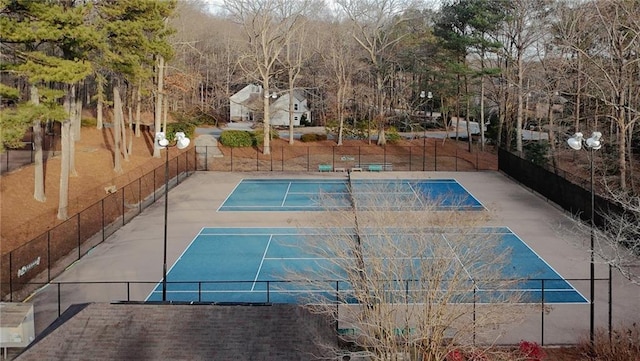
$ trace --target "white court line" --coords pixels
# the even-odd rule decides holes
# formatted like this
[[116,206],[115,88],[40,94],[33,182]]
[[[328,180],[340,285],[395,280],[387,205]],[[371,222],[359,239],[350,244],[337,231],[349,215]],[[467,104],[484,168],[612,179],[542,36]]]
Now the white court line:
[[283,199],[281,203],[281,207],[284,207],[285,201],[286,203],[287,196],[289,193],[290,187],[291,189],[292,182],[289,182],[288,185],[287,190],[285,192]]
[[422,199],[416,190],[411,184],[412,183],[407,182],[407,184],[411,190],[413,194],[418,200],[421,205],[424,205],[423,199]]
[[219,212],[220,210],[229,199],[235,192],[239,186],[243,181],[243,179],[241,179],[240,182],[237,183],[233,189],[227,196],[217,209],[216,212]]
[[473,282],[475,288],[476,287],[477,288],[476,284],[475,286],[475,281],[463,263],[460,259],[458,255],[454,250],[452,246],[444,234],[443,233],[442,237],[446,242],[455,258],[460,264],[465,273],[467,273],[469,280]]
[[255,276],[254,281],[251,288],[251,291],[253,291],[257,282],[259,275],[265,259],[265,257],[269,248],[273,235],[270,235],[269,241],[268,242],[266,246],[258,269]]

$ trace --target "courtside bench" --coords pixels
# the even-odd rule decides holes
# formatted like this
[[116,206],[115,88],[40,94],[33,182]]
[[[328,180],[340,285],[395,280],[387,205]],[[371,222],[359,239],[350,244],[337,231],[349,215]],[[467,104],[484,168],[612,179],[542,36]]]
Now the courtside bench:
[[333,171],[333,168],[331,164],[319,164],[318,169],[319,172],[329,172]]
[[392,163],[366,163],[362,164],[356,164],[353,169],[365,169],[371,172],[389,171],[393,171],[393,167]]

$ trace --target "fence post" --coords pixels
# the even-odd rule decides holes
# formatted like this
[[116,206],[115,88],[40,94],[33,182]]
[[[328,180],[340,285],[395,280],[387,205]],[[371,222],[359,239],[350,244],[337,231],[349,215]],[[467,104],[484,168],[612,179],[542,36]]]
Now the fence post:
[[256,147],[256,171],[259,171],[259,149],[260,148]]
[[544,283],[545,279],[542,279],[541,282],[541,346],[544,346],[544,320],[545,306],[544,289],[545,287]]
[[473,284],[473,344],[475,347],[476,343],[476,307],[477,301],[476,296],[477,298],[475,281],[474,279]]
[[[155,204],[156,200],[156,193],[157,189],[156,184],[156,169],[158,168],[154,168],[153,171],[153,201]],[[103,239],[104,241],[104,238]]]
[[127,301],[130,301],[130,281],[128,281],[126,282],[127,290]]
[[13,272],[12,267],[13,259],[12,261],[13,252],[12,250],[9,254],[9,301],[12,302],[13,302]]
[[284,147],[281,147],[281,170],[284,171]]
[[80,224],[80,215],[81,213],[80,212],[76,214],[77,222],[77,238],[78,256],[78,261],[81,257],[81,243]]
[[125,223],[125,189],[126,185],[125,187],[121,188],[122,192],[121,204],[122,218],[122,224],[124,227]]
[[50,282],[51,280],[51,254],[50,235],[50,231],[51,230],[47,231],[47,282]]
[[311,171],[310,170],[310,149],[308,145],[307,147],[307,172]]
[[[105,220],[104,201],[104,197],[101,201],[101,216],[102,236],[102,242],[106,241],[105,240]],[[155,201],[155,188],[154,190],[154,203]],[[154,171],[154,179],[155,177],[155,169]],[[154,182],[154,189],[155,187],[155,180]]]
[[612,266],[610,262],[609,264],[609,271],[608,275],[609,289],[608,320],[608,325],[609,339],[610,347],[612,347],[612,303],[613,299],[612,294]]
[[458,171],[458,151],[457,146],[456,144],[455,160],[455,171]]
[[57,282],[57,298],[58,318],[61,314],[61,283],[59,282]]
[[386,158],[386,145],[387,144],[383,145],[383,170],[385,170]]
[[268,304],[270,301],[270,281],[265,281],[267,282],[266,286],[267,294],[266,300]]
[[438,141],[434,142],[434,171],[437,171],[437,145]]
[[141,181],[142,177],[141,177],[139,178],[138,179],[138,190],[139,190],[138,195],[139,211],[139,215],[142,211],[142,193],[141,188],[142,186]]
[[202,302],[202,297],[201,299],[202,291],[202,281],[199,281],[198,284],[198,302]]
[[231,149],[230,154],[231,156],[230,169],[231,167],[230,171],[233,171],[233,147],[231,147]]
[[338,331],[339,331],[339,287],[339,281],[336,281],[336,318],[335,316],[336,324],[336,336],[337,334],[339,339]]

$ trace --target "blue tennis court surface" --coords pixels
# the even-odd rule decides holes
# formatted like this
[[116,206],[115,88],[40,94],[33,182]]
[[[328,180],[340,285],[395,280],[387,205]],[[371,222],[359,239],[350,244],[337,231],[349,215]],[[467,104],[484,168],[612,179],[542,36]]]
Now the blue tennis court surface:
[[360,208],[381,206],[402,209],[420,209],[426,206],[434,206],[438,209],[483,210],[482,204],[456,181],[452,179],[424,180],[351,180],[351,188],[349,192],[349,181],[342,179],[251,179],[241,181],[219,209],[221,211],[317,211],[352,207],[352,198]]
[[[326,279],[326,287],[315,284],[312,289],[287,280],[295,273],[298,277],[308,270],[328,269],[336,265],[327,258],[320,257],[317,253],[309,252],[300,246],[308,242],[308,236],[326,237],[323,229],[309,228],[203,228],[168,272],[167,279],[166,300],[178,302],[252,302],[297,303],[310,299],[309,293],[321,294],[327,300],[335,299],[336,289],[349,290],[349,285],[344,278]],[[585,303],[586,299],[568,282],[555,271],[516,235],[505,227],[485,227],[473,232],[480,234],[484,232],[497,235],[496,252],[505,249],[511,250],[501,270],[501,279],[519,279],[518,283],[501,284],[485,282],[474,275],[473,265],[462,265],[469,270],[467,284],[474,290],[462,292],[455,302],[483,302],[497,295],[507,297],[512,293],[521,295],[520,303]],[[409,249],[411,240],[413,235],[390,229],[389,234],[397,234],[400,249]],[[436,243],[449,244],[449,238],[454,239],[456,230],[438,235],[434,239]],[[162,283],[159,283],[148,297],[148,301],[162,301]],[[447,258],[453,263],[467,258],[460,256],[464,249],[453,249]],[[430,258],[424,255],[414,260],[421,263]],[[367,236],[367,242],[376,242],[375,236]],[[406,281],[406,289],[412,288],[412,284]],[[344,229],[347,235],[354,230]],[[334,273],[340,275],[340,269]]]

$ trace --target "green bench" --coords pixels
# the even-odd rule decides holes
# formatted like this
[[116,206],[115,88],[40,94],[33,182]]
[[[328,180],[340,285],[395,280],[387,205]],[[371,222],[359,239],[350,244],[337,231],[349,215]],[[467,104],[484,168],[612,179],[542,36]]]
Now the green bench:
[[372,172],[379,172],[383,170],[383,165],[381,164],[369,164],[368,166],[368,170]]
[[359,170],[365,169],[371,172],[392,171],[393,167],[392,163],[363,163],[361,164],[356,164],[355,167],[351,169],[354,170],[356,169]]
[[331,172],[333,169],[332,165],[328,164],[319,164],[318,168],[319,172]]

